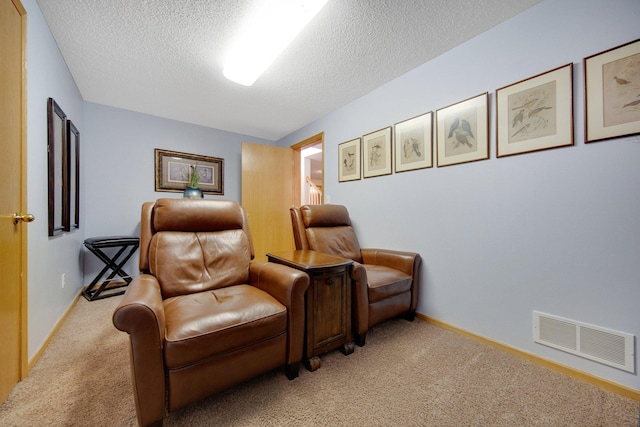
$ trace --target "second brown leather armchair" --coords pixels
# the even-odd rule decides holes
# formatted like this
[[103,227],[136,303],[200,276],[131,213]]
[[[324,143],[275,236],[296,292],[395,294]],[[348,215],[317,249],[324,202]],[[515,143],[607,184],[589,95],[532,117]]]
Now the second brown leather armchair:
[[137,416],[140,425],[161,424],[166,411],[175,411],[202,398],[275,368],[285,366],[288,379],[296,378],[302,356],[305,318],[304,296],[309,283],[308,275],[280,264],[252,262],[253,248],[244,210],[235,202],[200,199],[160,199],[143,205],[141,225],[140,269],[143,273],[133,279],[113,316],[114,326],[130,335],[131,367]]
[[370,327],[390,318],[403,314],[407,320],[414,320],[417,307],[421,258],[417,253],[383,249],[372,249],[360,248],[346,207],[339,205],[304,205],[290,210],[296,249],[314,250],[354,260],[354,264],[351,273],[353,283],[352,292],[352,322],[356,344],[363,346],[366,340],[366,332]]

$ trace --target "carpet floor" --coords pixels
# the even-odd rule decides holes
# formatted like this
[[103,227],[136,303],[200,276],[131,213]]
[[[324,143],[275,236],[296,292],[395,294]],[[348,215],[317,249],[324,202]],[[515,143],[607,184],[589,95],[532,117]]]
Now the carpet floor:
[[[639,427],[639,402],[598,388],[420,320],[390,320],[369,331],[365,348],[356,347],[353,354],[346,356],[336,350],[321,357],[322,367],[313,373],[301,367],[299,378],[287,381],[283,368],[270,372],[167,416],[164,426],[521,426]],[[91,302],[80,299],[28,377],[17,385],[0,408],[0,426],[135,426],[136,420],[129,366],[128,335],[115,329],[111,322],[111,316],[121,296]]]

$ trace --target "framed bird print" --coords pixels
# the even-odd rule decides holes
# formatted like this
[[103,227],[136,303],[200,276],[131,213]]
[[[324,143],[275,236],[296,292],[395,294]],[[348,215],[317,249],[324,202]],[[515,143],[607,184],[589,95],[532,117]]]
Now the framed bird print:
[[361,139],[357,138],[340,144],[338,146],[338,156],[339,158],[338,173],[339,182],[357,180],[361,180]]
[[433,166],[432,149],[432,111],[401,122],[394,125],[395,163],[395,172],[399,172],[432,167]]
[[568,64],[560,67],[499,89],[496,92],[497,119],[496,123],[497,157],[501,157],[535,151],[573,145],[573,104],[572,100],[573,64]]
[[488,92],[443,108],[436,111],[437,167],[489,159],[488,127]]
[[585,79],[585,128],[586,142],[599,141],[616,137],[640,133],[640,39],[588,57],[584,59]]
[[391,127],[387,127],[363,136],[363,177],[367,178],[371,177],[391,174]]

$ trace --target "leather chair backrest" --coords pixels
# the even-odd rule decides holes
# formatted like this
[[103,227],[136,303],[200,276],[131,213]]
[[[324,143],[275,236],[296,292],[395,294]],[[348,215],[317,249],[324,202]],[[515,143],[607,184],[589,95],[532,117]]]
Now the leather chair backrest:
[[155,206],[155,202],[146,202],[142,205],[140,238],[139,255],[139,270],[144,273],[149,273],[149,259],[148,257],[150,241],[155,231],[153,229],[153,207]]
[[217,201],[202,199],[159,199],[150,210],[147,205],[143,206],[143,221],[141,227],[141,269],[143,251],[147,259],[146,265],[148,272],[157,278],[161,287],[163,298],[215,289],[249,282],[249,265],[253,257],[253,249],[245,213],[241,206],[235,201]]
[[[353,229],[347,209],[341,205],[304,205],[299,208],[299,215],[292,214],[294,225],[294,234],[298,234],[296,238],[296,246],[301,240],[301,249],[309,249],[351,259],[358,262],[362,262],[362,258],[359,243]],[[296,228],[295,215],[299,218]]]

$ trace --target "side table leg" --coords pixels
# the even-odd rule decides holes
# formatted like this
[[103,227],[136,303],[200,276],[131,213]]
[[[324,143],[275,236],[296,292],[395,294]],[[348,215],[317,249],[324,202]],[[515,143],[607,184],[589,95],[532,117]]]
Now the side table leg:
[[318,356],[314,356],[304,362],[308,370],[312,372],[320,368],[321,366],[321,362],[319,357]]
[[355,347],[353,342],[350,341],[342,345],[340,349],[343,354],[345,355],[349,355],[353,353]]

